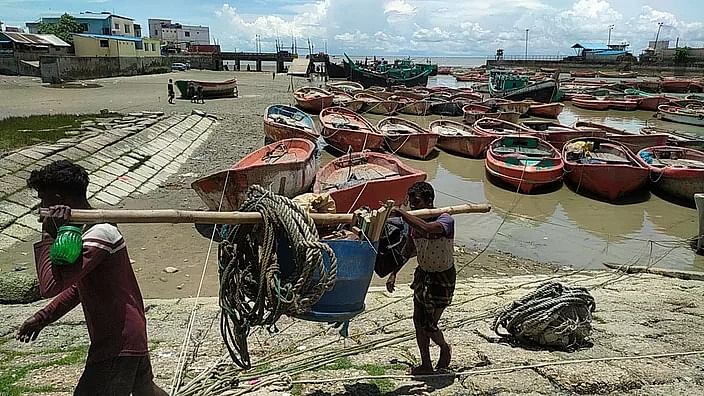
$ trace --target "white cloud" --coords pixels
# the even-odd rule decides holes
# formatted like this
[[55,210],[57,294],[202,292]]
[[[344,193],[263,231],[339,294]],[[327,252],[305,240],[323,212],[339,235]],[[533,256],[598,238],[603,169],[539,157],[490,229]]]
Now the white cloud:
[[[661,38],[680,37],[687,40],[704,40],[704,24],[693,16],[703,14],[694,12],[687,15],[678,15],[646,5],[637,8],[612,0],[574,0],[567,3],[550,0],[493,0],[471,1],[443,0],[311,0],[275,9],[265,15],[243,15],[234,7],[226,3],[216,13],[218,24],[213,30],[225,32],[230,45],[238,48],[249,47],[258,33],[264,41],[295,36],[301,39],[309,38],[319,46],[324,38],[328,40],[328,48],[335,53],[349,51],[360,54],[365,52],[476,55],[490,55],[499,47],[506,49],[507,53],[523,53],[525,46],[525,29],[530,28],[529,51],[533,54],[571,54],[570,46],[580,40],[607,40],[609,25],[615,24],[611,41],[629,40],[636,52],[654,38],[658,22],[664,22]],[[698,4],[694,8],[702,11],[702,5]]]

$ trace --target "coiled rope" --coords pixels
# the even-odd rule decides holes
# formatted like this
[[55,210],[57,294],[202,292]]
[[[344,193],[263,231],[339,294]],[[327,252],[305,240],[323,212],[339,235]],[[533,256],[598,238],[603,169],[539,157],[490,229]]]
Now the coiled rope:
[[[535,291],[528,294],[499,311],[492,328],[497,335],[518,341],[571,350],[590,345],[589,338],[591,331],[591,314],[595,308],[595,302],[593,298],[585,288],[577,287],[571,288],[558,282],[548,282],[540,286]],[[506,329],[508,333],[499,332],[499,327]]]
[[[307,312],[326,292],[334,287],[337,273],[337,263],[335,255],[329,245],[321,242],[314,222],[303,208],[291,200],[268,191],[257,185],[249,187],[246,200],[239,211],[261,213],[264,224],[241,224],[226,230],[227,236],[220,245],[219,251],[220,305],[222,314],[220,323],[221,333],[233,362],[242,368],[249,369],[251,365],[247,342],[247,337],[252,326],[267,326],[270,332],[276,331],[276,323],[283,314],[294,316]],[[292,270],[290,274],[283,274],[278,259],[278,244],[287,242],[291,249]],[[323,252],[329,256],[330,264],[328,268],[324,265]]]

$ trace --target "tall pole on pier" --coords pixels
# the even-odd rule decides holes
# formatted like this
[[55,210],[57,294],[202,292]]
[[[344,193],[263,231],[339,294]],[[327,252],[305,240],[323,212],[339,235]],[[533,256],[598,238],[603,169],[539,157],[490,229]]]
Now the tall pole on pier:
[[657,52],[656,51],[659,38],[659,36],[661,29],[664,24],[663,22],[659,22],[658,24],[658,28],[655,40],[654,50],[655,54],[655,56],[657,56]]
[[528,60],[528,39],[529,29],[526,29],[525,32],[526,33],[525,40],[525,60]]
[[609,26],[608,41],[607,46],[609,46],[610,45],[611,33],[613,29],[616,26],[612,24],[612,25]]

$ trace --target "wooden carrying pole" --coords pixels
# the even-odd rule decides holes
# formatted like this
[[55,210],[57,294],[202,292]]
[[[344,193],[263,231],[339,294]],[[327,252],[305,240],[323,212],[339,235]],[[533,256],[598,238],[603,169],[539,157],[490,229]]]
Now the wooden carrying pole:
[[[111,210],[101,209],[79,210],[71,210],[71,222],[84,224],[111,223],[125,224],[130,223],[168,223],[172,224],[183,223],[224,224],[250,224],[262,222],[262,216],[257,212],[230,212],[190,211],[169,209],[161,210]],[[416,210],[408,212],[422,218],[437,216],[443,213],[453,214],[474,213],[485,213],[491,211],[491,206],[487,204],[465,204],[440,208]],[[330,224],[351,223],[353,219],[353,214],[310,213],[311,218],[319,225]],[[42,217],[48,215],[48,209],[43,208],[39,210]]]

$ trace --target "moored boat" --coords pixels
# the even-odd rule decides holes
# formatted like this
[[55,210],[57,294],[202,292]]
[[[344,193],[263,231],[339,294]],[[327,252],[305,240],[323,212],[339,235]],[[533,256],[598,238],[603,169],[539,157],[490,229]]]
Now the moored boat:
[[381,150],[384,143],[384,137],[363,117],[350,110],[340,107],[330,107],[323,110],[320,114],[319,119],[323,127],[321,134],[326,142],[331,146],[339,151],[344,153],[349,151],[358,152],[365,150]]
[[628,96],[628,95],[624,98],[638,101],[637,102],[637,108],[641,110],[652,111],[657,111],[659,106],[661,105],[670,103],[670,99],[666,97],[662,96]]
[[337,213],[349,213],[363,206],[378,207],[380,202],[393,200],[399,205],[404,202],[408,189],[416,182],[425,180],[427,176],[425,172],[412,168],[393,155],[368,152],[360,152],[342,156],[328,163],[318,171],[313,189],[314,193],[329,193],[336,205]]
[[536,135],[549,143],[559,150],[561,150],[565,143],[570,140],[580,137],[606,137],[606,132],[602,130],[596,129],[581,130],[576,128],[550,121],[529,120],[522,122],[522,125],[536,132]]
[[664,92],[673,93],[684,93],[689,92],[691,86],[693,82],[692,80],[684,79],[663,79],[660,83],[661,90]]
[[323,89],[314,87],[303,87],[294,91],[293,95],[299,107],[304,110],[312,113],[317,114],[323,109],[332,106],[334,98],[333,94]]
[[499,137],[490,144],[486,153],[485,167],[488,174],[512,186],[522,193],[530,193],[536,188],[561,181],[563,174],[563,162],[560,153],[553,146],[537,137],[531,136],[508,136]]
[[516,124],[520,117],[520,113],[516,112],[500,112],[498,111],[492,112],[489,107],[477,104],[468,104],[462,108],[465,123],[472,125],[481,118],[492,118],[501,119]]
[[496,138],[493,136],[477,134],[470,125],[463,124],[455,121],[447,120],[437,120],[430,123],[429,129],[438,135],[437,147],[447,152],[465,157],[474,158],[480,158],[484,157],[487,147]]
[[[400,113],[412,115],[426,115],[430,113],[433,102],[428,100],[399,97],[398,100],[398,106],[397,111]],[[396,97],[391,97],[392,100]]]
[[291,138],[301,138],[310,140],[316,142],[320,136],[314,121],[308,114],[294,107],[285,105],[271,105],[266,108],[264,118],[264,133],[271,141],[278,141]]
[[638,73],[636,72],[629,72],[607,71],[598,71],[597,74],[599,77],[610,78],[634,78],[638,77]]
[[576,107],[584,109],[593,110],[608,110],[610,105],[609,102],[600,99],[592,98],[572,98],[572,104]]
[[621,99],[610,97],[612,98],[604,98],[604,101],[609,103],[609,109],[625,111],[635,111],[638,107],[638,100],[626,99]]
[[704,152],[688,148],[668,146],[644,148],[638,154],[651,170],[650,182],[653,188],[678,200],[693,204],[694,194],[699,193],[704,193]]
[[419,159],[425,159],[429,154],[433,152],[438,140],[438,135],[417,125],[417,124],[399,117],[388,117],[379,121],[376,128],[383,134],[387,146],[392,153],[397,153],[409,157]]
[[361,110],[363,112],[367,112],[380,115],[393,115],[397,110],[399,105],[398,101],[380,98],[380,97],[367,93],[362,92],[355,95],[355,99],[362,100],[364,104]]
[[535,131],[525,127],[503,120],[492,118],[483,118],[477,121],[472,125],[473,129],[477,134],[497,137],[505,135],[530,135],[535,134]]
[[335,89],[340,90],[349,94],[353,94],[359,91],[364,90],[364,86],[356,82],[352,81],[337,81],[335,82],[328,82],[327,85],[331,90]]
[[636,132],[632,132],[593,122],[577,121],[574,125],[575,128],[586,131],[595,130],[600,130],[606,133],[606,138],[623,144],[635,153],[644,148],[649,147],[666,145],[667,143],[668,136],[664,134],[651,134],[647,135]]
[[191,94],[188,89],[190,84],[203,87],[203,96],[206,98],[236,97],[237,82],[236,78],[218,82],[191,80],[176,80],[174,84],[176,85],[181,94],[181,98],[189,99],[191,98]]
[[662,105],[658,107],[658,115],[661,119],[673,122],[691,125],[704,126],[704,110],[700,109],[685,108],[667,105]]
[[509,100],[498,98],[492,98],[484,101],[476,103],[490,108],[491,111],[512,112],[516,112],[522,115],[527,113],[534,102],[530,101],[519,101]]
[[536,82],[531,82],[525,77],[520,76],[511,71],[503,70],[491,70],[488,85],[489,92],[492,97],[521,101],[519,100],[530,99],[544,103],[549,103],[553,101],[553,98],[558,91],[559,84],[557,78],[551,78]]
[[364,105],[363,101],[356,99],[351,95],[343,92],[334,92],[333,106],[339,106],[344,107],[352,111],[357,112],[361,110]]
[[463,114],[462,107],[463,109],[463,105],[461,102],[448,100],[432,99],[431,102],[431,106],[430,110],[432,114],[444,116],[458,116]]
[[571,77],[584,78],[592,78],[596,77],[596,72],[594,71],[578,71],[574,70],[576,71],[570,71],[570,75]]
[[569,141],[563,148],[563,155],[565,174],[565,179],[571,183],[578,192],[586,191],[599,197],[611,201],[617,201],[641,189],[646,185],[650,171],[644,162],[640,159],[621,143],[607,139],[592,137],[588,138],[579,138]]
[[236,211],[246,198],[246,193],[249,186],[257,184],[278,194],[288,197],[294,197],[308,191],[313,184],[319,165],[319,161],[316,154],[316,146],[311,140],[294,138],[282,140],[263,147],[251,153],[235,164],[229,169],[212,174],[194,181],[191,186],[211,211]]
[[646,127],[641,128],[641,133],[646,134],[664,134],[668,136],[667,145],[673,146],[693,148],[699,150],[704,150],[704,138],[691,134],[670,129],[646,126]]
[[531,104],[528,111],[529,115],[538,117],[547,118],[552,118],[556,119],[562,111],[564,109],[564,105],[561,103],[551,103],[547,104]]

